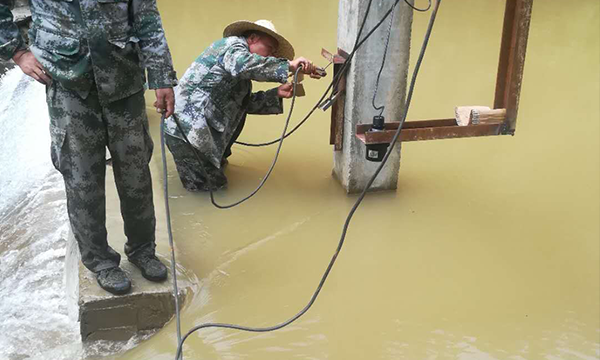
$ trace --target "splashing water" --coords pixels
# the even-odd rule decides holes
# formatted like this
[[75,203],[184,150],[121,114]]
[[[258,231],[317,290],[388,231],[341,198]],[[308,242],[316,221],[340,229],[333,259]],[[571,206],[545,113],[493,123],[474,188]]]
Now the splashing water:
[[51,168],[49,153],[49,147],[50,141],[48,128],[49,124],[47,106],[46,108],[44,87],[22,73],[20,69],[15,68],[5,74],[0,84],[0,124],[3,130],[0,134],[0,164],[3,170],[0,174],[0,216],[5,216],[9,208],[25,196],[31,188],[47,175]]
[[0,81],[0,125],[3,130],[0,134],[0,165],[3,169],[0,173],[0,296],[0,312],[2,316],[0,323],[0,359],[16,359],[49,358],[67,359],[81,351],[78,339],[77,322],[68,317],[63,275],[66,240],[69,231],[66,210],[66,203],[61,176],[53,168],[50,161],[49,148],[48,114],[45,99],[44,87],[22,73],[20,69],[16,68],[6,73]]

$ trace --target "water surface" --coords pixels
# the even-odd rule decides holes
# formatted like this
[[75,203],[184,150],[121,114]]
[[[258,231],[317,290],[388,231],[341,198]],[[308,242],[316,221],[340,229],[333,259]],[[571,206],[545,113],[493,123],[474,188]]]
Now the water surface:
[[[572,5],[556,0],[535,2],[516,136],[410,143],[404,144],[398,192],[370,194],[354,217],[340,258],[314,307],[296,323],[278,332],[256,335],[227,330],[206,330],[190,336],[185,347],[185,359],[512,359],[600,359],[600,214],[599,3],[589,0]],[[169,181],[178,262],[201,279],[201,289],[182,312],[183,331],[204,322],[229,322],[252,326],[270,326],[291,317],[307,303],[337,245],[343,223],[356,197],[346,195],[331,175],[332,151],[329,140],[329,113],[319,112],[295,135],[287,139],[273,176],[255,199],[232,210],[218,210],[211,206],[207,195],[186,193],[169,158]],[[503,14],[505,1],[444,1],[418,83],[409,119],[451,117],[455,105],[492,105]],[[337,1],[282,2],[229,0],[207,4],[192,0],[160,1],[159,5],[179,76],[207,45],[220,36],[225,25],[239,19],[269,19],[294,43],[297,53],[324,65],[320,48],[336,49]],[[216,195],[219,202],[231,202],[251,192],[269,167],[275,148],[235,148],[227,172],[231,188]],[[108,358],[118,359],[173,359],[176,345],[175,323],[134,349]],[[247,141],[271,140],[280,135],[285,116],[251,117],[242,138]],[[326,88],[326,81],[305,81],[308,96],[298,101],[293,123],[305,115]],[[158,141],[158,117],[151,115],[152,129],[157,146],[152,165],[156,193],[161,191],[162,177]],[[429,15],[414,14],[413,61]],[[168,255],[168,245],[160,243],[159,252]],[[117,202],[107,206],[118,209]]]
[[[559,1],[545,1],[535,5],[516,136],[415,143],[405,144],[398,192],[371,194],[354,217],[343,252],[314,308],[303,318],[280,332],[258,335],[225,330],[207,330],[192,336],[185,345],[187,358],[218,359],[592,359],[600,357],[599,279],[599,165],[598,52],[599,4],[586,0],[573,7]],[[286,143],[273,177],[254,201],[227,211],[213,209],[206,196],[185,193],[170,162],[173,212],[179,260],[203,279],[202,291],[183,312],[184,330],[208,320],[258,326],[273,325],[293,315],[306,304],[338,242],[343,221],[355,198],[346,196],[331,176],[332,150],[328,143],[329,113],[319,113]],[[492,105],[504,6],[504,2],[447,1],[443,4],[408,119],[451,117],[454,106],[469,104]],[[159,2],[179,73],[220,33],[225,25],[238,19],[270,18],[295,45],[297,53],[324,65],[319,48],[335,49],[337,2],[309,2],[304,7],[294,3],[227,1],[207,7],[191,1]],[[227,171],[231,189],[216,196],[221,202],[230,202],[252,191],[272,160],[274,149],[236,148]],[[175,342],[174,325],[122,358],[126,359],[170,358]],[[250,141],[270,140],[279,136],[284,117],[251,117],[242,139]],[[296,122],[310,109],[327,84],[308,81],[305,86],[309,95],[298,103]],[[428,16],[415,14],[413,58],[420,43]]]

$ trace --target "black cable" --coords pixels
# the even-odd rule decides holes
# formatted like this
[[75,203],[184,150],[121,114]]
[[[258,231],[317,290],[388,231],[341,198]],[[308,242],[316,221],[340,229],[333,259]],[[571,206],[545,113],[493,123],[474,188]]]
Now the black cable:
[[[382,63],[376,80],[375,88],[372,101],[372,105],[374,109],[380,111],[380,116],[382,115],[385,109],[385,105],[377,106],[375,102],[379,87],[379,85],[382,73],[383,72],[387,55],[393,22],[394,16],[394,12],[392,12],[392,16],[390,18],[390,22],[385,47],[382,59]],[[397,3],[395,3],[393,7],[394,8]]]
[[[345,64],[339,73],[333,78],[331,83],[315,106],[311,109],[304,119],[291,130],[290,133],[286,134],[284,138],[286,138],[296,131],[300,127],[311,117],[314,112],[320,105],[323,101],[331,89],[332,88],[331,84],[335,83],[336,88],[341,78],[341,74],[348,68]],[[371,6],[373,0],[369,0],[365,14],[357,35],[353,49],[353,50],[349,56],[347,62],[349,62],[358,48],[357,46],[360,40],[360,36],[361,36],[364,29]],[[251,147],[259,147],[268,146],[276,143],[280,140],[275,140],[267,142],[255,144],[238,141],[234,142],[238,144]]]
[[[210,191],[211,204],[220,209],[228,209],[239,205],[253,197],[259,191],[260,191],[270,176],[276,164],[282,147],[283,141],[286,137],[286,133],[292,116],[296,98],[296,90],[298,74],[302,67],[300,65],[294,74],[293,89],[293,96],[289,114],[288,115],[281,138],[275,141],[279,145],[273,162],[267,173],[258,186],[252,193],[237,202],[227,205],[221,205],[217,203],[214,197],[214,193],[212,189]],[[200,164],[202,163],[201,156],[190,142],[176,116],[177,115],[173,115],[173,118],[180,132],[189,146],[191,147],[193,152]],[[355,44],[359,44],[359,37],[364,28],[372,0],[370,0],[360,29]],[[208,174],[202,166],[198,166],[207,181],[210,182],[210,178]],[[363,40],[360,44],[361,45],[371,36],[376,28],[379,27],[382,22],[380,22]],[[322,98],[305,119],[306,121],[318,107],[323,98]],[[395,7],[399,0],[396,0],[392,9]],[[287,134],[288,137],[294,130]],[[323,96],[324,97],[329,90],[329,88]],[[389,16],[389,11],[388,13],[385,17]],[[302,125],[300,123],[296,128]],[[355,45],[356,50],[359,49]]]
[[267,173],[260,183],[258,187],[249,195],[243,199],[229,205],[220,205],[215,202],[214,197],[213,191],[210,192],[211,200],[214,206],[220,209],[226,209],[234,207],[246,201],[255,195],[264,185],[270,176],[277,162],[290,121],[292,116],[296,98],[296,89],[298,81],[298,73],[302,70],[302,66],[298,66],[294,75],[293,88],[293,95],[289,113],[285,124],[273,162]]
[[180,358],[185,340],[192,334],[201,329],[213,327],[232,329],[253,332],[268,332],[280,329],[292,323],[306,313],[314,303],[320,292],[343,246],[350,222],[354,214],[365,197],[367,192],[385,165],[399,137],[403,125],[406,119],[411,102],[417,76],[420,69],[437,14],[437,12],[442,0],[437,0],[436,5],[433,10],[423,43],[413,74],[410,85],[404,112],[398,128],[394,136],[391,144],[382,161],[370,179],[349,213],[344,224],[342,234],[336,250],[331,259],[327,268],[320,281],[318,286],[307,305],[298,313],[290,319],[280,324],[271,327],[259,328],[246,327],[237,325],[220,323],[209,323],[196,326],[186,333],[179,344],[176,355],[176,360]]
[[169,244],[171,252],[171,269],[173,278],[175,298],[176,321],[178,342],[181,342],[181,335],[180,312],[179,300],[177,282],[176,264],[173,239],[169,204],[168,197],[168,187],[167,166],[164,135],[164,130],[165,114],[163,113],[161,120],[160,132],[161,142],[161,147],[163,167],[164,194],[168,233],[169,237]]
[[[359,37],[364,28],[372,1],[370,0],[368,4],[369,7],[366,12],[361,25],[355,44],[354,48],[348,56],[345,62],[324,93],[317,103],[309,112],[302,121],[297,124],[291,131],[284,136],[284,139],[291,135],[305,123],[319,107],[331,89],[338,86],[343,74],[348,70],[352,59],[356,53],[366,41],[381,25],[393,10],[391,9],[387,12],[381,20],[377,23],[373,29],[369,31],[363,40],[359,41]],[[280,139],[270,141],[256,144],[236,141],[236,144],[252,147],[262,147],[272,145],[280,141]],[[396,0],[394,6],[400,1],[401,0]]]
[[411,4],[408,0],[404,0],[406,4],[412,8],[413,10],[421,12],[425,12],[429,10],[430,9],[432,5],[432,1],[430,0],[429,0],[429,4],[427,8],[423,9],[418,8]]
[[[367,35],[364,40],[359,43],[360,36],[364,28],[370,8],[371,8],[372,0],[370,0],[357,37],[353,51],[349,55],[344,64],[325,92],[317,103],[314,108],[312,108],[302,121],[297,124],[289,133],[284,136],[284,139],[291,135],[303,125],[308,120],[323,101],[331,89],[332,88],[337,88],[342,76],[348,69],[350,63],[356,52],[362,45],[384,21],[391,11],[388,12],[382,19]],[[272,145],[280,141],[279,139],[261,143],[250,143],[239,141],[234,142],[237,144],[250,147],[263,147]],[[404,0],[406,4],[416,11],[425,12],[429,10],[432,5],[432,1],[430,0],[427,8],[423,9],[418,8],[411,4],[408,0]],[[399,0],[397,0],[394,5],[395,6]]]
[[293,95],[289,113],[280,140],[278,140],[279,144],[273,161],[267,173],[258,186],[252,193],[237,202],[227,205],[220,205],[215,200],[210,177],[202,165],[203,162],[201,157],[196,148],[192,145],[184,131],[179,121],[175,115],[172,116],[177,126],[185,141],[191,148],[199,163],[198,167],[209,184],[211,202],[216,207],[220,209],[229,209],[241,204],[254,196],[264,185],[270,176],[277,162],[289,124],[294,108],[296,97],[296,89],[298,81],[298,73],[302,70],[302,66],[299,66],[295,71],[293,83]]
[[358,32],[357,35],[353,49],[353,50],[356,49],[357,45],[358,44],[360,40],[360,36],[361,36],[367,21],[368,16],[371,8],[372,2],[374,0],[369,0],[369,2],[367,5],[367,6],[364,17]]

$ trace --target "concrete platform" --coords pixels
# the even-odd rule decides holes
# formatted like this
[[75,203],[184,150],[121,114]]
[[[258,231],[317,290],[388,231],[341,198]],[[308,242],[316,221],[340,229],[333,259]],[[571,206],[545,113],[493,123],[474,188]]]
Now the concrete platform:
[[[82,265],[78,248],[74,237],[70,233],[66,257],[65,272],[70,317],[79,321],[82,341],[106,340],[119,341],[127,340],[137,334],[146,334],[160,329],[175,316],[175,299],[173,295],[173,278],[170,266],[170,258],[162,192],[160,190],[160,184],[154,183],[155,204],[157,221],[157,255],[169,269],[168,280],[162,283],[154,283],[143,278],[140,271],[126,259],[123,253],[125,238],[120,212],[118,198],[112,175],[112,167],[107,168],[107,225],[110,246],[121,254],[121,267],[128,275],[132,281],[132,290],[128,295],[116,296],[100,288],[95,279],[95,275]],[[184,306],[186,298],[191,298],[199,281],[192,274],[188,274],[183,268],[177,267],[180,307]]]
[[[160,283],[153,283],[143,278],[140,271],[126,260],[121,260],[121,267],[128,275],[132,281],[132,290],[128,295],[116,296],[111,294],[99,287],[93,274],[81,264],[76,243],[71,233],[69,241],[69,248],[67,254],[67,287],[69,292],[70,310],[71,316],[79,321],[82,341],[105,340],[122,341],[127,340],[137,334],[160,329],[175,316],[175,300],[173,294],[171,269],[169,267],[169,277],[167,281]],[[187,296],[191,294],[192,285],[180,267],[177,271],[180,307],[184,304]],[[159,256],[165,264],[169,264],[169,260],[163,256]]]

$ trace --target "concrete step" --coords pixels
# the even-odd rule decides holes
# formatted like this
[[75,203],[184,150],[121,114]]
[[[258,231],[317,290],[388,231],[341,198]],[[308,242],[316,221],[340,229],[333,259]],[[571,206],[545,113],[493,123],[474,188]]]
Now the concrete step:
[[[116,296],[100,288],[97,283],[95,275],[81,264],[79,253],[76,243],[71,233],[69,241],[69,248],[67,254],[67,287],[69,294],[71,316],[79,321],[82,341],[104,340],[125,341],[137,334],[144,334],[160,329],[175,316],[175,300],[173,294],[173,278],[168,259],[159,255],[160,260],[170,267],[167,281],[160,283],[151,282],[143,278],[139,270],[122,255],[121,267],[132,280],[132,291],[126,295]],[[177,269],[180,307],[185,303],[185,299],[192,296],[192,285],[182,268]]]

